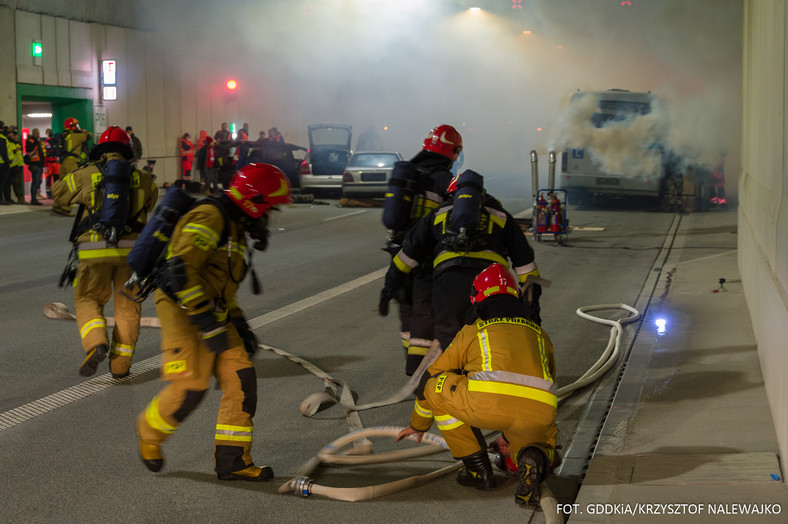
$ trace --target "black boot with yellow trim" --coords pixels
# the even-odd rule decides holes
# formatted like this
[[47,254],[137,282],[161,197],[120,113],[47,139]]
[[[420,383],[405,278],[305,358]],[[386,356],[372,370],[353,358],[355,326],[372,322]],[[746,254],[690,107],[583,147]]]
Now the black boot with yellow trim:
[[457,482],[462,485],[468,487],[474,487],[479,490],[491,491],[497,489],[497,482],[494,475],[489,457],[486,450],[481,450],[473,454],[463,458],[464,465],[458,472],[456,478]]
[[263,481],[271,480],[274,476],[273,469],[269,466],[263,466],[261,467],[252,465],[238,471],[227,473],[221,473],[217,472],[217,477],[221,480],[231,481],[232,480]]
[[516,474],[518,483],[515,493],[515,503],[525,506],[538,506],[541,494],[541,484],[545,477],[547,472],[547,458],[542,450],[536,447],[531,446],[521,449],[518,455],[518,470]]

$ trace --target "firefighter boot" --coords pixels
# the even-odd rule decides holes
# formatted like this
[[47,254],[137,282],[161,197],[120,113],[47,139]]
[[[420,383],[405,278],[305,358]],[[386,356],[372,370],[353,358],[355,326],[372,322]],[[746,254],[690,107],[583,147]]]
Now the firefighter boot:
[[497,489],[497,484],[488,455],[486,450],[481,450],[462,459],[464,464],[457,474],[456,479],[459,484],[469,487],[474,487],[479,490],[484,490],[488,491]]
[[142,440],[139,440],[139,454],[144,465],[152,472],[157,472],[162,469],[164,462],[162,451],[160,446],[147,443]]
[[88,377],[94,375],[99,364],[104,361],[107,356],[109,349],[106,344],[98,344],[89,351],[88,352],[79,369],[79,373],[81,376]]
[[517,476],[518,484],[515,493],[515,503],[525,506],[538,506],[541,493],[541,482],[545,479],[547,468],[547,459],[544,453],[539,449],[535,447],[526,447],[521,450],[518,456],[518,467]]
[[217,473],[217,477],[221,480],[236,480],[259,481],[266,481],[272,479],[274,476],[273,469],[269,466],[265,466],[261,467],[252,465],[241,470],[229,473]]
[[109,359],[109,368],[113,379],[119,379],[124,378],[130,375],[130,370],[132,362],[132,358],[130,356],[122,355],[118,355],[114,349],[110,352]]

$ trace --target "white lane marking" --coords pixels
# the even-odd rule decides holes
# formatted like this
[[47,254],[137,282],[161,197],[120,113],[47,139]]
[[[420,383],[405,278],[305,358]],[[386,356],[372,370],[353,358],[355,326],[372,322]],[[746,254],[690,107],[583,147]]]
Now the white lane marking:
[[[676,265],[679,265],[701,261],[705,261],[709,259],[728,255],[737,253],[737,250],[733,250],[715,254],[706,256],[694,259],[686,260],[680,262]],[[695,246],[700,248],[703,246]]]
[[323,221],[329,221],[347,217],[366,212],[366,210],[360,210],[358,211],[334,217],[323,219]]
[[[126,382],[143,374],[161,368],[161,355],[157,355],[139,362],[135,362],[133,366],[133,373],[122,379],[112,379],[110,372],[94,378],[43,398],[5,412],[0,414],[0,431],[4,430],[38,416],[76,401],[81,400],[119,383]],[[249,324],[252,329],[261,327],[331,299],[381,278],[386,274],[387,268],[381,269],[312,296],[250,320]]]

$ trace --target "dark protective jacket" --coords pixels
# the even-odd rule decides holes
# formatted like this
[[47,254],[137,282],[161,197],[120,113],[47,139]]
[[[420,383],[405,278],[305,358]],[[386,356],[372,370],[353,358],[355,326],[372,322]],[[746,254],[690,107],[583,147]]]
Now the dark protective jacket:
[[473,237],[468,251],[458,250],[451,242],[456,236],[447,229],[450,219],[454,201],[450,200],[431,212],[407,233],[401,250],[392,261],[401,272],[409,273],[420,265],[432,261],[433,276],[453,267],[464,267],[477,268],[480,272],[494,262],[510,267],[509,261],[522,284],[529,275],[540,276],[535,263],[533,250],[528,244],[523,233],[511,215],[503,208],[498,200],[488,195],[482,203],[479,229]]
[[454,176],[449,169],[451,162],[447,157],[428,151],[421,151],[410,160],[426,173],[422,178],[418,196],[413,226],[419,220],[441,205],[448,197],[446,189]]

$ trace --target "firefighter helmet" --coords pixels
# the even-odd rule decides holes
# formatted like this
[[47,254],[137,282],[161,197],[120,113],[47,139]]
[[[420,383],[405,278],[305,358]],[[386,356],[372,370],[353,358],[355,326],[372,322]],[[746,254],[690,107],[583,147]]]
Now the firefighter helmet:
[[282,170],[270,164],[257,164],[253,163],[242,167],[233,177],[228,188],[224,193],[251,218],[259,218],[270,208],[279,204],[291,203],[289,180]]
[[516,298],[519,298],[518,286],[512,274],[502,265],[498,263],[493,263],[475,277],[470,299],[472,304],[476,304],[493,295],[500,294],[509,294]]
[[443,155],[455,161],[462,149],[462,138],[458,131],[452,126],[443,124],[433,128],[428,134],[423,143],[423,150],[431,151]]
[[113,152],[121,154],[127,161],[133,159],[133,152],[131,146],[131,141],[128,133],[116,125],[111,125],[101,134],[98,144],[90,151],[90,160],[94,161],[100,159],[102,155]]
[[65,120],[64,125],[64,130],[73,130],[71,131],[79,130],[79,122],[76,118],[70,117]]

